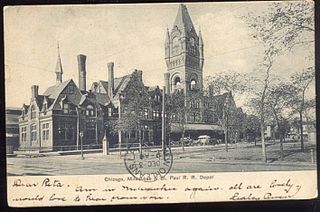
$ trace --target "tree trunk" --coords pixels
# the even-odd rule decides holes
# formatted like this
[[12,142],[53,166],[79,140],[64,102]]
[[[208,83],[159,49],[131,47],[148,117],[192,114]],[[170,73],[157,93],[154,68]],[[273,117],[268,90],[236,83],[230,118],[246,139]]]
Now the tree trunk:
[[262,118],[261,125],[261,137],[262,153],[262,161],[266,163],[267,162],[266,149],[264,134],[264,122]]
[[302,153],[304,150],[304,146],[303,131],[303,122],[302,111],[299,111],[300,121],[299,119],[300,124],[299,122],[300,127],[299,125],[300,129],[300,136],[301,145],[301,149]]
[[283,158],[283,134],[282,129],[280,125],[280,123],[279,116],[277,114],[275,109],[273,107],[273,111],[276,121],[279,133],[280,145],[280,157],[282,161]]
[[185,129],[183,126],[182,137],[182,142],[181,140],[182,144],[182,150],[184,153],[184,141],[185,133]]
[[283,147],[283,136],[281,132],[280,134],[280,156],[281,160],[282,160],[284,156]]
[[228,152],[228,131],[226,128],[224,133],[225,137],[225,151]]

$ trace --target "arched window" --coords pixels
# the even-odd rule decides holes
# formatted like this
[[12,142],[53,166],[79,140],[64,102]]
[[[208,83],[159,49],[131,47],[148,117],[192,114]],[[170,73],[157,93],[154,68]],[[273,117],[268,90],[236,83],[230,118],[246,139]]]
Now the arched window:
[[35,119],[36,117],[36,112],[35,107],[33,104],[31,107],[31,119]]
[[190,90],[195,90],[196,88],[196,82],[193,78],[193,80],[191,80],[190,85]]
[[181,83],[180,76],[179,78],[178,76],[174,78],[174,83],[173,81],[174,89],[174,90],[179,89],[181,89]]
[[90,117],[94,117],[95,115],[94,107],[92,105],[88,105],[86,108],[86,116]]

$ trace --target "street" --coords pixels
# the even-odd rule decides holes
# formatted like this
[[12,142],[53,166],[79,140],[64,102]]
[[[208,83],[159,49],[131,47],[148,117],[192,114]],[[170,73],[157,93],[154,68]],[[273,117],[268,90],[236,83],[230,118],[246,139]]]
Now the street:
[[[261,162],[261,146],[250,143],[241,143],[230,145],[227,153],[223,144],[214,146],[206,146],[186,147],[183,152],[181,147],[172,147],[173,163],[170,173],[220,172],[251,171],[306,170],[316,169],[316,163],[311,163],[311,148],[316,148],[306,143],[306,151],[300,152],[300,147],[298,142],[284,143],[284,158],[280,159],[279,146],[277,142],[267,144],[268,163]],[[21,175],[89,175],[118,174],[125,174],[129,172],[125,169],[124,158],[119,156],[119,152],[113,152],[109,155],[102,155],[102,153],[92,153],[84,155],[85,159],[82,161],[80,155],[46,156],[42,157],[7,157],[7,172],[8,176]],[[122,155],[126,154],[123,151]]]

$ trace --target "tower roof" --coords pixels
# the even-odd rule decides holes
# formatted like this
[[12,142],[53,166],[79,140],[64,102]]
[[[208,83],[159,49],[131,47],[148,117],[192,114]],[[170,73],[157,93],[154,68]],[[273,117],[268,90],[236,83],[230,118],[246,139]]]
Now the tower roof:
[[55,72],[58,73],[63,73],[62,64],[60,54],[59,42],[58,44],[58,56]]
[[183,30],[183,29],[188,32],[195,29],[194,28],[194,27],[191,19],[186,6],[184,4],[180,4],[178,11],[178,13],[175,20],[173,27],[177,26],[179,30]]

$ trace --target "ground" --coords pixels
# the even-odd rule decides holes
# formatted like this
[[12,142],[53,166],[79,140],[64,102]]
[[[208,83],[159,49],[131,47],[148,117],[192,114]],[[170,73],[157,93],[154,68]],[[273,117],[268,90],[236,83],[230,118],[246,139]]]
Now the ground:
[[[311,170],[316,169],[316,162],[312,161],[311,151],[316,150],[314,145],[309,145],[306,141],[305,152],[300,152],[300,142],[294,142],[284,143],[284,156],[281,160],[279,143],[270,141],[267,145],[267,150],[268,162],[264,163],[261,159],[261,144],[257,143],[256,147],[253,143],[241,143],[229,145],[229,151],[226,153],[224,144],[213,146],[208,146],[186,147],[183,152],[181,147],[172,147],[173,163],[170,173],[174,173],[209,172],[251,171],[294,170]],[[124,174],[128,173],[124,164],[124,156],[119,157],[119,152],[114,151],[109,155],[104,155],[101,153],[92,153],[84,155],[84,160],[81,159],[80,155],[73,155],[33,157],[7,157],[7,173],[9,176],[20,175],[92,175],[115,174]],[[314,160],[316,157],[314,154]]]

